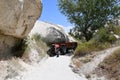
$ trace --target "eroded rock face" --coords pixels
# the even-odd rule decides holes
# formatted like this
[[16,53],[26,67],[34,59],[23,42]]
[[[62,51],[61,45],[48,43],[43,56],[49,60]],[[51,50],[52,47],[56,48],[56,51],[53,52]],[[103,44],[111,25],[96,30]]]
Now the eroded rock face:
[[15,45],[19,42],[19,39],[15,38],[11,37],[13,36],[9,36],[1,35],[0,33],[0,59],[3,59],[8,58],[12,56],[10,53],[12,53],[12,50]]
[[49,27],[48,29],[47,27],[46,37],[45,38],[46,42],[50,43],[54,43],[59,42],[57,43],[62,42],[68,42],[69,40],[67,35],[62,31],[60,31],[53,27]]
[[41,13],[41,9],[42,9],[40,0],[0,0],[0,33],[5,34],[3,35],[8,35],[13,36],[18,38],[22,38],[28,35],[28,34],[33,27],[35,22],[39,17]]
[[27,36],[33,27],[36,20],[40,17],[42,8],[41,0],[0,0],[0,59],[3,56],[9,55],[10,53],[14,53],[11,51],[15,49],[12,48],[15,48],[16,44],[18,46],[17,44],[23,39]]
[[39,34],[47,43],[63,42],[69,42],[70,41],[68,36],[65,32],[64,30],[61,26],[46,22],[41,21],[37,21],[34,27],[30,33],[30,37],[31,36],[35,34]]

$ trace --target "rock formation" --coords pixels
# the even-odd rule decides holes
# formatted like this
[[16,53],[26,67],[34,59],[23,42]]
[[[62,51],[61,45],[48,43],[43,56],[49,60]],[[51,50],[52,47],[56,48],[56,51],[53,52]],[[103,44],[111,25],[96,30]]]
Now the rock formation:
[[4,54],[9,55],[7,54],[12,53],[12,48],[20,43],[21,39],[24,39],[29,33],[33,27],[35,22],[39,17],[41,15],[42,5],[40,0],[0,0],[0,58],[4,56]]
[[50,46],[46,45],[46,43],[48,44],[52,43],[57,42],[62,42],[75,41],[75,39],[74,39],[69,35],[66,33],[62,27],[63,26],[56,25],[48,22],[40,21],[36,21],[35,25],[34,26],[29,35],[29,37],[27,37],[27,47],[22,57],[23,60],[27,62],[31,62],[35,63],[33,62],[38,62],[43,58],[46,56],[47,56],[47,52],[49,48],[49,47]]
[[38,33],[36,34],[40,34],[41,37],[45,39],[44,40],[48,43],[60,42],[64,42],[75,41],[74,39],[70,37],[71,36],[67,34],[61,26],[46,22],[40,21],[38,21],[36,22],[34,27],[30,33],[30,35]]

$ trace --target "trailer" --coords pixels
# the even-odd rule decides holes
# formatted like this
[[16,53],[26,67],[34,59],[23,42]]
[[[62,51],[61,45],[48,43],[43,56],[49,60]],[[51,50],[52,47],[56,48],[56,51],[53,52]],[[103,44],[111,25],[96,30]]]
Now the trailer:
[[50,49],[47,51],[47,53],[49,56],[53,56],[57,55],[58,58],[60,56],[58,55],[63,55],[71,53],[75,53],[74,52],[77,46],[77,42],[65,42],[63,43],[51,43]]

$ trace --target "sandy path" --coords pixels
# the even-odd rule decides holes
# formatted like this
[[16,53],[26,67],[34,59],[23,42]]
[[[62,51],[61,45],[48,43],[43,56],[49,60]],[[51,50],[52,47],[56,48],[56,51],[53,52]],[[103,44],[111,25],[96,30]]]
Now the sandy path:
[[61,57],[56,58],[58,57],[50,57],[47,59],[40,62],[40,64],[37,64],[32,67],[33,68],[28,69],[28,71],[22,74],[21,77],[15,78],[17,79],[11,79],[14,80],[88,80],[83,77],[78,76],[80,75],[74,73],[69,66],[71,59],[71,57],[69,56],[59,56]]
[[120,48],[120,47],[113,47],[115,48],[110,48],[106,50],[102,51],[101,50],[98,54],[100,55],[96,55],[91,62],[89,62],[83,65],[80,69],[79,73],[88,74],[94,70],[96,68],[97,68],[100,63],[101,62],[108,56],[111,54],[112,54],[112,52],[119,48]]

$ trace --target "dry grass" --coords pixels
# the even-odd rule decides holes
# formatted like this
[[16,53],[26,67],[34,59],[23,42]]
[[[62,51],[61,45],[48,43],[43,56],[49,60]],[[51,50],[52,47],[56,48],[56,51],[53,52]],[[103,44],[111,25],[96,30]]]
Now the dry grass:
[[100,64],[98,70],[101,70],[102,71],[101,74],[98,75],[106,75],[107,77],[108,78],[112,80],[120,80],[120,49],[117,50],[112,53],[113,54],[109,56],[101,63]]
[[77,57],[82,57],[90,54],[91,52],[103,50],[111,47],[111,44],[107,42],[104,43],[98,42],[95,40],[93,39],[87,42],[78,44],[78,46],[75,52],[74,56]]
[[21,77],[21,73],[22,73],[28,69],[30,67],[28,63],[32,64],[32,62],[34,63],[38,62],[43,58],[46,56],[46,52],[48,47],[47,46],[45,43],[46,42],[43,42],[37,35],[37,38],[28,38],[26,42],[27,46],[24,48],[26,49],[21,59],[19,58],[14,58],[2,61],[0,61],[0,80],[10,80],[8,79],[13,80],[13,79],[17,80],[15,79],[17,76]]
[[38,62],[48,54],[46,53],[48,49],[48,47],[45,42],[43,42],[40,36],[41,35],[36,34],[31,37],[28,37],[27,42],[28,45],[25,52],[24,53],[22,57],[24,60],[24,61],[29,62]]
[[81,64],[81,62],[77,59],[73,59],[72,62],[73,65],[75,65],[75,68],[80,68]]

